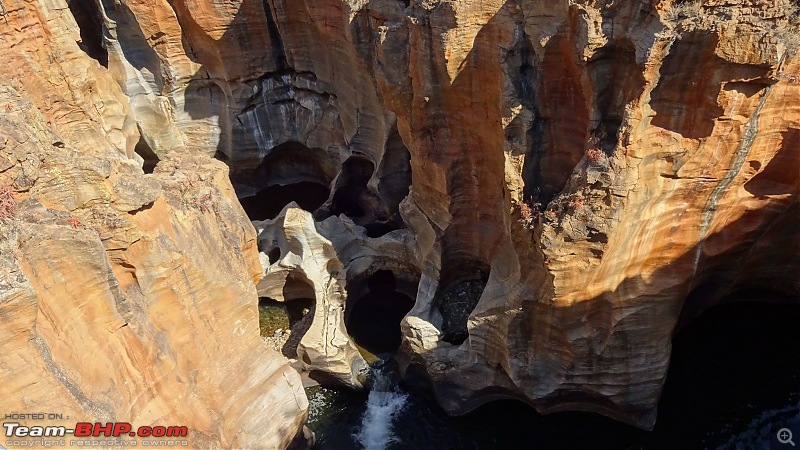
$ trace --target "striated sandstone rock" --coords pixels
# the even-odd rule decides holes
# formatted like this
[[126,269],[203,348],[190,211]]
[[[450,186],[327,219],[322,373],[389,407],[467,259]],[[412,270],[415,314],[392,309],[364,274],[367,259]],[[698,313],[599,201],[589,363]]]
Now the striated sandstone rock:
[[[669,360],[671,336],[677,324],[702,312],[731,290],[749,286],[769,286],[800,297],[800,229],[797,224],[800,183],[800,68],[797,17],[789,0],[708,0],[696,10],[663,0],[621,2],[504,0],[466,1],[325,0],[135,1],[95,4],[86,37],[103,35],[110,67],[95,78],[112,77],[131,100],[132,113],[147,146],[160,157],[191,150],[218,157],[230,166],[232,184],[248,209],[263,207],[262,260],[277,244],[283,257],[267,267],[261,292],[280,298],[289,273],[304,271],[318,301],[310,328],[298,349],[308,370],[328,372],[341,382],[355,386],[361,361],[341,324],[364,281],[376,267],[388,268],[414,288],[416,303],[403,322],[402,358],[408,380],[427,381],[446,410],[460,414],[495,398],[517,397],[543,411],[573,409],[597,412],[650,428]],[[466,324],[444,304],[463,293],[476,305]],[[130,191],[155,196],[155,184],[131,181]],[[448,338],[445,328],[462,329],[468,329],[468,339]],[[201,210],[210,207],[200,192],[189,199]],[[314,213],[313,217],[285,207],[292,200]],[[335,344],[329,347],[319,336],[336,331]],[[117,194],[130,208],[140,195]],[[65,119],[56,129],[72,130],[76,123]],[[36,95],[37,106],[56,104]],[[301,198],[311,185],[316,198]],[[59,36],[63,27],[45,22]]]
[[313,299],[312,320],[308,329],[303,335],[296,349],[297,358],[312,377],[352,387],[361,387],[363,380],[358,377],[366,368],[366,364],[345,330],[343,313],[346,299],[343,267],[331,243],[317,233],[311,214],[298,208],[289,206],[276,221],[256,223],[259,234],[259,248],[262,252],[262,262],[277,249],[281,256],[272,264],[268,264],[257,288],[260,297],[267,297],[284,303],[300,299]]
[[254,278],[260,275],[254,231],[235,199],[224,164],[199,155],[171,153],[152,175],[144,175],[134,162],[111,153],[86,156],[47,129],[44,116],[8,87],[0,87],[0,103],[13,104],[13,111],[0,118],[0,157],[5,162],[0,173],[0,186],[12,189],[15,207],[0,224],[0,312],[2,404],[5,411],[62,413],[71,427],[77,421],[123,421],[141,425],[186,425],[192,448],[286,448],[294,439],[304,440],[302,429],[308,404],[297,373],[278,354],[266,348],[258,336]]
[[[198,0],[190,2],[122,2],[102,15],[110,32],[110,71],[133,100],[135,114],[147,141],[160,154],[183,145],[216,155],[230,165],[233,183],[246,206],[270,203],[271,216],[292,200],[315,213],[316,225],[304,216],[297,260],[268,267],[267,286],[282,286],[271,277],[306,264],[321,235],[332,245],[321,259],[344,265],[347,295],[342,291],[342,276],[319,270],[311,284],[337,279],[337,301],[315,315],[312,330],[341,329],[342,302],[369,270],[357,260],[364,253],[374,264],[395,265],[369,245],[383,233],[405,226],[408,263],[394,270],[419,280],[415,306],[404,321],[402,353],[409,379],[426,379],[445,408],[459,414],[497,397],[517,397],[544,411],[575,409],[594,411],[646,427],[651,426],[669,358],[671,336],[680,316],[692,318],[729,291],[743,286],[770,285],[797,296],[797,195],[798,63],[790,3],[755,0],[710,1],[696,11],[658,0],[628,2],[438,1],[237,1],[225,5]],[[445,328],[460,329],[464,310],[449,314],[448,299],[474,296],[486,284],[467,323],[468,339],[447,338]],[[373,236],[355,238],[347,226],[328,236],[323,225],[342,213]],[[319,367],[335,367],[330,355],[340,355],[341,380],[356,357],[343,340]],[[304,199],[292,183],[313,183],[321,199]],[[264,237],[288,236],[276,226],[289,216],[279,216]]]
[[134,157],[134,147],[140,137],[126,97],[105,68],[82,51],[81,32],[65,0],[7,1],[3,2],[7,15],[0,22],[0,50],[3,62],[0,66],[0,78],[39,108],[48,124],[65,142],[84,153],[103,154],[111,149],[129,157]]

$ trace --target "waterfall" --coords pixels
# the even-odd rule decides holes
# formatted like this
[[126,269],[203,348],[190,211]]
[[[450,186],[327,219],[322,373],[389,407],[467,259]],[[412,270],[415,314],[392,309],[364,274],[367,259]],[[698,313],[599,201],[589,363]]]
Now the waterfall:
[[391,443],[397,440],[392,431],[393,421],[402,411],[407,404],[408,395],[400,391],[393,379],[382,368],[374,371],[374,384],[368,396],[367,405],[358,432],[353,436],[364,450],[384,450]]

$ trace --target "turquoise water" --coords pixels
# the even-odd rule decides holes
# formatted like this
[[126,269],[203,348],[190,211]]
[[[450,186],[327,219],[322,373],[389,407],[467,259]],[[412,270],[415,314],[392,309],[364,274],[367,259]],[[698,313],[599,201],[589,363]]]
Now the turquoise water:
[[[501,401],[488,404],[465,416],[449,418],[424,392],[408,391],[393,383],[383,383],[382,394],[341,392],[325,389],[308,392],[312,403],[317,406],[308,425],[317,435],[318,449],[329,450],[358,449],[378,450],[385,449],[591,449],[729,449],[792,448],[777,442],[774,435],[778,428],[786,426],[794,431],[795,443],[800,435],[800,307],[790,305],[730,304],[717,307],[697,319],[674,338],[672,362],[660,404],[657,425],[651,432],[628,426],[597,415],[584,413],[560,413],[542,416],[521,402]],[[370,433],[364,433],[365,426],[372,428]]]

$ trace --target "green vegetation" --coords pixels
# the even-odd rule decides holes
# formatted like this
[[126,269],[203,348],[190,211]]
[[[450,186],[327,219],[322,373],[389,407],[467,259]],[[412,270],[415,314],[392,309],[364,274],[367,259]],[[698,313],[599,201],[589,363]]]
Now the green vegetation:
[[312,310],[314,306],[313,299],[295,299],[288,302],[281,302],[268,298],[261,298],[259,302],[259,313],[260,335],[270,337],[279,329],[286,331],[298,331],[297,327],[307,326],[311,324],[306,321],[300,323]]
[[285,304],[275,301],[266,301],[262,300],[259,305],[259,316],[260,334],[263,336],[273,336],[278,329],[284,330],[288,330],[290,327],[289,315]]

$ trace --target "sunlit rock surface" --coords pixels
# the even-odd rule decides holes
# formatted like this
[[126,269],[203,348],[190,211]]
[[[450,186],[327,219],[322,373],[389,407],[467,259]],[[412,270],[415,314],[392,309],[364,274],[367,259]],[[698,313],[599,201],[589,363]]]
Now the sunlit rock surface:
[[91,156],[72,147],[47,128],[45,119],[30,103],[8,87],[0,86],[0,103],[14,106],[0,118],[0,189],[5,201],[0,209],[0,335],[2,406],[9,411],[62,413],[65,425],[73,427],[76,421],[128,422],[138,426],[188,426],[187,440],[194,448],[285,448],[301,431],[308,404],[298,375],[279,354],[267,348],[259,338],[255,279],[260,276],[254,230],[236,201],[224,164],[201,155],[173,153],[160,163],[154,175],[144,175],[136,163],[113,152]]
[[[108,72],[95,63],[97,85],[108,89],[109,109],[91,107],[93,98],[70,97],[62,86],[43,91],[35,81],[8,74],[60,132],[73,137],[85,122],[118,153],[131,156],[132,122],[141,130],[140,152],[152,159],[197,152],[225,161],[237,196],[261,225],[261,241],[275,239],[280,256],[271,262],[266,246],[254,278],[265,275],[260,288],[282,292],[286,274],[303,269],[317,302],[309,334],[297,347],[303,366],[355,387],[362,360],[345,334],[348,301],[378,266],[414,287],[415,304],[403,321],[400,357],[408,380],[427,383],[448,412],[463,413],[495,398],[517,397],[542,411],[587,410],[645,427],[652,426],[670,355],[670,340],[677,321],[690,319],[736,288],[766,286],[800,297],[800,206],[800,66],[797,15],[791,2],[759,0],[709,1],[697,8],[654,0],[619,2],[503,0],[469,1],[322,0],[122,1],[90,7],[82,34],[106,45]],[[74,30],[56,42],[32,35],[37,56],[6,67],[45,61],[46,48],[89,64],[73,44],[76,31],[63,10],[42,14],[54,30]],[[72,120],[48,105],[78,105],[86,112]],[[119,95],[109,78],[129,97],[130,109],[110,107]],[[466,325],[457,323],[465,312],[449,306],[461,298],[472,308]],[[23,10],[10,9],[9,21],[23,21]],[[94,147],[72,139],[68,143],[89,153]],[[319,336],[335,331],[336,339],[327,345]],[[283,208],[293,201],[311,214]],[[334,266],[309,269],[312,264],[332,262]],[[2,39],[19,39],[6,28]],[[218,235],[197,231],[204,240]],[[287,243],[292,234],[304,242]]]

